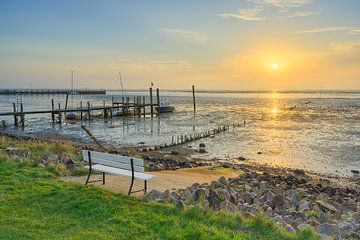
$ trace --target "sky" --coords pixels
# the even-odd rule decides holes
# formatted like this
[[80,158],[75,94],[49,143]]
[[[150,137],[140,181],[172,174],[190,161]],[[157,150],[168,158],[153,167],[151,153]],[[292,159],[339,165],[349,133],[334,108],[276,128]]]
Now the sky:
[[324,89],[360,90],[360,0],[354,0],[171,0],[136,1],[86,0],[71,0],[53,1],[49,0],[25,1],[14,0],[10,1],[0,0],[0,88],[69,88],[71,84],[71,71],[74,71],[76,88],[102,88],[111,89],[120,88],[118,71],[121,71],[123,84],[128,89],[147,89],[153,81],[155,87],[162,89],[191,89],[191,85],[195,85],[197,89],[220,90],[313,90],[320,89],[322,84]]

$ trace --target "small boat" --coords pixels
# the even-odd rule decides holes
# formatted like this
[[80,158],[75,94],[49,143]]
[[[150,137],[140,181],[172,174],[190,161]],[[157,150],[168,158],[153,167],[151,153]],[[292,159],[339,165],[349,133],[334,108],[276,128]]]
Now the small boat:
[[65,119],[68,120],[77,120],[79,118],[79,114],[78,114],[74,112],[67,112],[65,115]]
[[159,113],[166,113],[173,112],[175,109],[175,107],[169,104],[171,103],[167,101],[161,101],[159,107],[155,107],[156,111]]
[[119,108],[114,111],[113,112],[113,116],[128,116],[133,115],[133,111],[129,109],[123,108]]

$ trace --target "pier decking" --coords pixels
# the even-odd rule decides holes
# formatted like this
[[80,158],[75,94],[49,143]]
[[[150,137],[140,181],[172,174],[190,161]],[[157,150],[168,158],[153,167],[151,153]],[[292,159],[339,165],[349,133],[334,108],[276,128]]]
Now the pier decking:
[[80,114],[79,118],[82,120],[87,119],[89,120],[95,116],[93,113],[95,111],[101,111],[101,114],[97,114],[98,117],[101,116],[105,118],[109,118],[113,117],[113,110],[121,109],[123,111],[128,109],[133,110],[133,114],[130,116],[137,117],[146,116],[146,108],[150,108],[150,116],[153,117],[154,115],[154,107],[159,107],[160,103],[159,89],[156,89],[156,103],[153,103],[153,99],[152,88],[149,88],[150,98],[150,103],[146,103],[146,99],[145,96],[141,96],[133,97],[133,101],[131,101],[130,97],[122,97],[121,101],[115,101],[113,97],[110,105],[106,105],[106,101],[104,99],[102,106],[92,106],[90,102],[86,102],[86,104],[84,107],[82,101],[80,101],[80,108],[74,108],[68,109],[66,104],[64,108],[62,108],[59,102],[56,107],[53,98],[51,101],[51,110],[35,110],[25,111],[23,103],[21,101],[20,106],[16,107],[17,103],[13,103],[13,112],[4,112],[0,113],[0,116],[12,116],[14,119],[14,125],[18,126],[20,123],[23,128],[25,125],[25,115],[36,115],[50,114],[53,123],[57,123],[61,124],[64,113],[65,114],[68,112],[75,112]]
[[[72,90],[66,89],[0,89],[0,95],[25,95],[23,94],[32,95],[44,95],[49,94],[47,95],[54,94],[67,94],[72,92]],[[106,90],[102,89],[78,89],[73,91],[75,94],[84,95],[88,94],[91,95],[99,95],[106,94]]]

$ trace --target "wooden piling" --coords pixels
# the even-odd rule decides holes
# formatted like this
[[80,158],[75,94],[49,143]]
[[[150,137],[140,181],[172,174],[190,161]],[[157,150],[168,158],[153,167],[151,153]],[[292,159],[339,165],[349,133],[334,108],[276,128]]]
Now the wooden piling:
[[16,113],[16,105],[17,104],[13,103],[13,107],[14,115],[13,114],[14,118],[14,125],[17,126],[18,126],[18,121]]
[[146,105],[145,96],[143,96],[143,116],[145,119],[146,115],[146,106],[145,108]]
[[55,122],[55,118],[54,107],[55,109],[54,104],[54,99],[51,99],[51,104],[52,110],[51,115],[53,124]]
[[67,110],[68,102],[69,93],[67,93],[66,96],[65,106],[65,110]]
[[61,126],[62,117],[61,108],[61,107],[60,103],[58,103],[58,109],[59,107],[58,114],[58,121]]
[[160,99],[159,88],[156,89],[157,101],[158,113],[160,116]]
[[106,106],[106,102],[107,101],[103,100],[103,109],[104,107],[103,112],[103,114],[104,120],[107,116],[107,111]]
[[150,95],[150,99],[151,111],[151,118],[153,118],[153,97],[152,88],[149,88]]
[[193,99],[193,107],[195,113],[196,111],[196,106],[195,91],[195,87],[196,86],[192,85],[192,89]]
[[81,112],[80,110],[80,115],[81,121],[83,118],[83,114],[82,107],[83,109],[82,102],[81,100],[80,102],[80,106]]
[[20,114],[22,127],[26,126],[25,125],[25,116],[23,108],[23,103],[21,103],[20,106],[21,116]]
[[87,108],[88,117],[89,121],[91,118],[91,114],[90,107],[90,103],[88,100],[87,105],[88,110]]

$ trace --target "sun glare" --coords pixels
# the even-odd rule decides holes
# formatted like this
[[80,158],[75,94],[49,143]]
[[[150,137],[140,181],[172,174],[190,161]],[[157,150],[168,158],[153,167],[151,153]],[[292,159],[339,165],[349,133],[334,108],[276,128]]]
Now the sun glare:
[[278,64],[276,63],[272,63],[272,66],[271,66],[273,70],[274,70],[278,69]]

